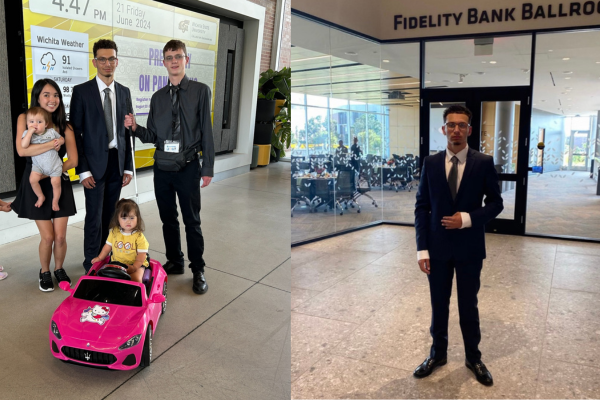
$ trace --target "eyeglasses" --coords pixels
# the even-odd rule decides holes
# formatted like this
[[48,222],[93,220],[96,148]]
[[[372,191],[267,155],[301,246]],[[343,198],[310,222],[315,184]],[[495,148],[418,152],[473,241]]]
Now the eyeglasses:
[[107,60],[110,64],[115,64],[118,60],[118,58],[112,57],[110,58],[95,58],[95,60],[99,63],[103,65],[106,64]]
[[448,130],[454,130],[457,126],[460,130],[464,131],[467,130],[470,126],[471,125],[463,122],[459,123],[449,122],[445,124],[445,125]]
[[186,56],[179,54],[178,54],[174,56],[169,56],[165,57],[165,61],[170,62],[174,61],[172,60],[180,61],[185,58],[186,58]]

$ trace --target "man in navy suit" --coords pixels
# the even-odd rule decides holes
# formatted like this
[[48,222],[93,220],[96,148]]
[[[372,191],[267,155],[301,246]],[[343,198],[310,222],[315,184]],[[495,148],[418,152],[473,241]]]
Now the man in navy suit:
[[478,381],[490,387],[493,383],[491,374],[481,360],[481,354],[478,348],[481,337],[477,304],[477,296],[480,286],[480,277],[485,251],[485,224],[496,217],[504,209],[497,175],[492,157],[469,148],[466,141],[473,131],[470,123],[472,114],[466,107],[455,105],[445,109],[443,133],[447,138],[447,150],[424,159],[418,192],[416,197],[415,224],[419,267],[428,276],[432,309],[432,320],[430,330],[433,341],[429,355],[423,363],[416,368],[413,375],[418,378],[427,377],[437,367],[447,363],[449,306],[454,272],[456,269],[458,303],[461,329],[466,353],[466,366],[473,371]]
[[84,267],[87,272],[92,266],[91,260],[98,255],[108,235],[108,226],[123,187],[131,181],[133,165],[129,135],[124,128],[123,121],[129,112],[127,104],[131,104],[129,89],[114,81],[114,73],[118,64],[116,43],[112,40],[102,39],[95,43],[93,47],[94,58],[92,62],[97,71],[96,78],[74,87],[70,107],[70,120],[74,128],[79,158],[79,163],[76,171],[84,188],[86,203],[86,213],[84,231]]

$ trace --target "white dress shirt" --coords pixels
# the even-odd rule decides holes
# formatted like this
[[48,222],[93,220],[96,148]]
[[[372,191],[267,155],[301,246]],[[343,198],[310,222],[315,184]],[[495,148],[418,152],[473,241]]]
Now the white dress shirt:
[[[116,97],[115,84],[114,79],[110,85],[106,85],[101,79],[96,76],[96,81],[100,93],[102,106],[104,106],[104,103],[106,95],[107,94],[103,91],[107,88],[111,89],[109,93],[111,102],[112,109],[113,135],[113,139],[108,145],[108,149],[118,148],[117,139],[117,133],[116,110]],[[90,171],[80,173],[79,178],[80,182],[92,175]],[[134,172],[126,170],[123,172],[126,174],[132,175]]]
[[[467,146],[456,154],[446,148],[446,157],[445,168],[446,178],[448,179],[452,165],[453,165],[451,160],[454,155],[458,158],[458,162],[457,166],[458,170],[457,179],[457,193],[458,193],[466,165],[467,155],[469,147]],[[468,228],[472,226],[471,219],[469,213],[464,212],[460,212],[462,223],[460,229]],[[417,251],[418,260],[430,258],[428,250]]]

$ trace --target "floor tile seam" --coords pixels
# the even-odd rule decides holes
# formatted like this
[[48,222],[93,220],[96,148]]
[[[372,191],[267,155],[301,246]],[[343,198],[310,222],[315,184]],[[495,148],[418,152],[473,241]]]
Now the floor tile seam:
[[[284,341],[278,362],[277,366],[274,373],[273,381],[275,385],[275,383],[277,379],[277,374],[283,358],[283,354],[286,347],[285,344],[287,341],[287,339]],[[290,339],[290,348],[291,346],[291,316],[290,314],[289,322],[286,333],[286,338],[289,337]],[[290,351],[290,355],[291,357],[291,353]]]
[[600,375],[600,366],[595,366],[586,364],[582,364],[574,362],[559,359],[557,358],[542,356],[543,359],[555,361],[563,363],[580,367],[590,368],[598,370]]
[[556,256],[557,256],[560,254],[564,254],[565,256],[570,255],[575,255],[583,257],[589,257],[600,258],[600,254],[592,254],[567,251],[557,251]]
[[563,291],[573,292],[580,293],[586,293],[596,295],[600,297],[600,292],[593,292],[591,291],[577,290],[565,288],[553,287],[551,289]]
[[559,287],[553,287],[550,289],[563,290],[573,292],[586,293],[598,295],[600,295],[600,292],[596,291],[578,290],[571,289]]
[[[207,266],[205,266],[205,269],[208,269],[226,274],[232,276],[245,280],[255,283],[257,283],[260,281],[255,281],[251,279],[240,276],[232,273],[215,268]],[[156,250],[149,249],[150,254],[151,253],[158,253],[164,255],[166,255],[166,253]],[[187,262],[189,262],[190,261],[186,258],[183,259]]]
[[265,284],[261,282],[255,282],[258,284],[262,286],[268,287],[274,289],[290,294],[291,294],[291,291],[286,291],[288,290],[283,289],[270,285]]
[[[216,311],[210,316],[166,349],[160,354],[152,359],[151,363],[155,363],[158,359],[169,351],[198,329],[231,304],[259,283],[255,283],[249,287],[218,310]],[[137,371],[131,376],[127,379],[105,396],[101,399],[103,400],[106,399],[114,393],[138,374],[146,368],[145,366]]]
[[544,334],[542,338],[542,343],[539,362],[538,363],[538,370],[536,378],[535,394],[536,392],[536,395],[540,387],[540,380],[541,368],[542,360],[546,345],[546,341],[547,335],[546,335],[548,324],[548,318],[550,306],[550,301],[552,294],[554,279],[554,273],[556,266],[557,257],[557,253],[555,253],[552,272],[551,281],[551,285],[550,290],[548,296],[548,300],[544,322]]
[[291,312],[306,316],[312,317],[313,318],[317,318],[323,320],[333,321],[341,323],[354,325],[358,327],[362,325],[362,323],[351,322],[338,319],[314,315],[298,311],[296,309],[292,309]]

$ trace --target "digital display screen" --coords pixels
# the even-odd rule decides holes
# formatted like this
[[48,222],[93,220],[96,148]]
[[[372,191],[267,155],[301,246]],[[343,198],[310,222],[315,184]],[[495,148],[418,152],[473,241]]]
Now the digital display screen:
[[[43,78],[53,79],[60,87],[66,111],[69,117],[71,94],[74,86],[94,78],[97,72],[92,63],[94,43],[101,39],[112,39],[118,44],[118,66],[115,73],[115,80],[130,89],[137,122],[142,126],[146,125],[150,102],[153,93],[168,84],[168,73],[162,62],[163,57],[162,50],[166,42],[174,38],[185,42],[189,61],[186,67],[186,74],[189,79],[207,84],[211,89],[214,103],[214,96],[219,19],[213,17],[148,0],[23,0],[24,26],[28,100],[31,101],[31,91],[35,82]],[[143,144],[136,138],[136,149],[135,164],[136,168],[151,166],[153,162],[154,146],[150,144]],[[69,173],[72,180],[79,179],[72,169]]]

